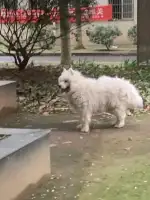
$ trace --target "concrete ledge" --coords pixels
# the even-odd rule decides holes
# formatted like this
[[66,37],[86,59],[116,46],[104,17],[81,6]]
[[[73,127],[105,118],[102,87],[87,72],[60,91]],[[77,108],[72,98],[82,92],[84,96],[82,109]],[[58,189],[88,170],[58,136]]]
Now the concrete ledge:
[[2,80],[4,81],[0,81],[0,116],[4,116],[5,115],[15,111],[16,110],[18,106],[17,104],[16,89],[16,82],[14,81],[8,81]]
[[[134,50],[129,51],[131,50],[127,51],[101,51],[97,52],[99,51],[91,52],[72,52],[72,56],[137,56],[137,52],[138,51]],[[47,53],[43,53],[39,56],[61,56],[61,53],[57,52],[53,53],[54,52],[51,52]],[[36,55],[35,56],[36,58]]]
[[50,153],[49,142],[50,130],[44,130],[36,129],[38,130],[26,129],[6,129],[0,128],[0,134],[5,134],[10,136],[0,141],[0,199],[5,200],[12,200],[18,197],[29,185],[38,183],[43,177],[50,174]]
[[[104,51],[100,50],[98,51],[94,50],[96,51],[90,51],[90,50],[86,52],[87,51],[83,52],[76,52],[72,50],[72,56],[136,56],[137,54],[137,50],[135,49],[132,50],[128,49],[121,50],[117,49],[119,50]],[[61,56],[61,54],[58,50],[58,52],[53,52],[54,51],[50,52],[44,52],[39,56]],[[6,55],[0,53],[0,57],[6,56],[7,57]],[[40,55],[35,55],[32,57],[37,57]]]

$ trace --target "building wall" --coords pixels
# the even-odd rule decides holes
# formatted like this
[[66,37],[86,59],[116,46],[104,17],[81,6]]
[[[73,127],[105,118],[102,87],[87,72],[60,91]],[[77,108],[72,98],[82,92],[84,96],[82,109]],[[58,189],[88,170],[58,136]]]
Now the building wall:
[[[130,46],[132,45],[131,41],[127,38],[128,29],[137,23],[137,0],[134,0],[134,15],[133,19],[127,20],[108,21],[103,22],[103,21],[96,22],[91,24],[88,24],[82,27],[83,37],[83,42],[86,48],[86,46],[89,46],[94,44],[90,42],[87,36],[86,35],[86,30],[93,26],[94,25],[98,25],[109,26],[107,25],[113,26],[117,26],[120,30],[122,33],[122,35],[115,40],[115,45],[122,46]],[[103,5],[108,5],[108,0],[98,0],[98,4]],[[75,38],[73,34],[71,34],[71,44],[74,45],[76,44]],[[58,40],[57,43],[58,47],[60,44],[60,40]],[[59,24],[58,26],[58,33],[59,31]],[[72,25],[73,27],[76,25]],[[75,30],[74,31],[75,33]]]
[[97,0],[98,4],[103,5],[107,5],[108,4],[108,0]]
[[[106,26],[109,25],[114,26],[118,26],[118,27],[123,34],[123,35],[119,37],[115,40],[115,44],[118,45],[131,45],[131,43],[128,38],[127,35],[128,29],[137,23],[137,0],[133,0],[134,2],[134,18],[130,20],[126,20],[108,21],[104,21],[106,22],[101,21],[93,23],[95,25],[102,25]],[[91,24],[86,24],[88,25],[83,26],[82,31],[83,29],[83,41],[85,45],[85,46],[92,45],[89,41],[89,40],[85,33],[88,28],[91,27]],[[108,5],[108,0],[98,0],[98,4],[103,5]],[[75,38],[72,33],[71,38],[72,45],[73,44],[75,44]],[[24,4],[21,6],[26,7],[28,1],[24,0]],[[58,40],[57,43],[57,45],[60,45],[60,40]],[[58,35],[59,33],[59,24],[58,26]],[[5,29],[5,26],[3,26],[3,29]],[[21,2],[23,1],[21,0],[20,0]]]
[[137,0],[134,0],[134,22],[136,25],[137,21]]
[[[118,27],[121,31],[123,34],[123,35],[116,39],[115,43],[118,45],[130,45],[131,43],[128,38],[127,35],[128,29],[137,23],[137,0],[133,0],[133,1],[134,6],[133,4],[134,9],[133,10],[134,14],[134,18],[130,20],[122,20],[107,22],[99,22],[95,23],[95,25],[97,24],[107,26],[107,25],[118,26]],[[106,5],[108,4],[108,0],[97,0],[98,2],[98,4],[102,5]]]

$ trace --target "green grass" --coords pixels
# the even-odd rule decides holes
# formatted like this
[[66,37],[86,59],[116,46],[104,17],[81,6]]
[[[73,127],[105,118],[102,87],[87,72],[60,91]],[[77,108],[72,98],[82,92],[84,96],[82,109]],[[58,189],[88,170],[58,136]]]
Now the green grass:
[[[87,186],[85,185],[84,189],[81,191],[79,200],[134,200],[148,200],[150,195],[150,155],[143,156],[145,157],[139,156],[134,158],[119,160],[112,164],[108,166],[106,166],[102,168],[99,166],[93,167],[90,172],[93,172],[95,178],[88,176],[87,178],[91,184]],[[97,176],[98,177],[100,178],[100,181],[95,181]],[[124,163],[124,165],[121,164]]]

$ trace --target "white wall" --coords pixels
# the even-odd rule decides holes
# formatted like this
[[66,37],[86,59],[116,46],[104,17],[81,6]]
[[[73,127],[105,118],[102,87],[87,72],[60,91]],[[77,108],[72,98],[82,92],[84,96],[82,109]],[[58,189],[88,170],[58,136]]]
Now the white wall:
[[[119,44],[127,45],[131,44],[131,43],[128,38],[127,35],[128,29],[134,25],[137,24],[137,0],[133,0],[133,4],[134,8],[133,10],[134,14],[134,19],[132,20],[121,20],[109,22],[97,22],[97,24],[101,24],[105,26],[105,25],[107,26],[108,24],[114,26],[114,25],[118,26],[118,27],[121,31],[124,34],[121,36],[116,40],[116,44],[120,45]],[[97,0],[97,2],[101,5],[106,5],[108,4],[108,0]]]
[[108,4],[108,0],[97,0],[98,4],[103,5],[107,5]]
[[134,21],[136,25],[137,22],[137,0],[133,0],[134,2]]
[[21,8],[26,9],[24,8],[28,9],[29,5],[29,1],[27,0],[18,0],[19,7],[23,7]]
[[[124,34],[118,38],[117,39],[115,42],[117,45],[130,45],[131,43],[128,38],[127,35],[128,29],[137,23],[137,0],[133,0],[134,2],[134,19],[132,20],[124,20],[114,21],[104,22],[100,21],[93,24],[98,25],[103,25],[105,26],[110,25],[114,26],[114,25],[118,26],[118,27],[121,31]],[[88,43],[88,39],[85,33],[85,30],[91,25],[87,25],[83,27],[83,35],[84,35],[83,39],[85,43]],[[108,0],[97,0],[98,4],[103,5],[108,5]],[[72,43],[76,42],[75,41],[74,37],[73,39],[72,37]],[[24,0],[25,2],[28,0]],[[60,42],[57,43],[60,44]]]

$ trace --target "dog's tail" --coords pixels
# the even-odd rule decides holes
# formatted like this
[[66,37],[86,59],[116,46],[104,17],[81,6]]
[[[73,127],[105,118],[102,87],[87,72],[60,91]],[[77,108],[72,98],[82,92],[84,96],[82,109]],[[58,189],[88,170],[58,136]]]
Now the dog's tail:
[[143,100],[138,91],[136,89],[132,91],[132,99],[131,97],[132,101],[132,104],[134,108],[143,109],[144,105]]
[[139,94],[136,99],[137,103],[137,108],[138,108],[142,109],[144,106],[143,100],[141,96]]

